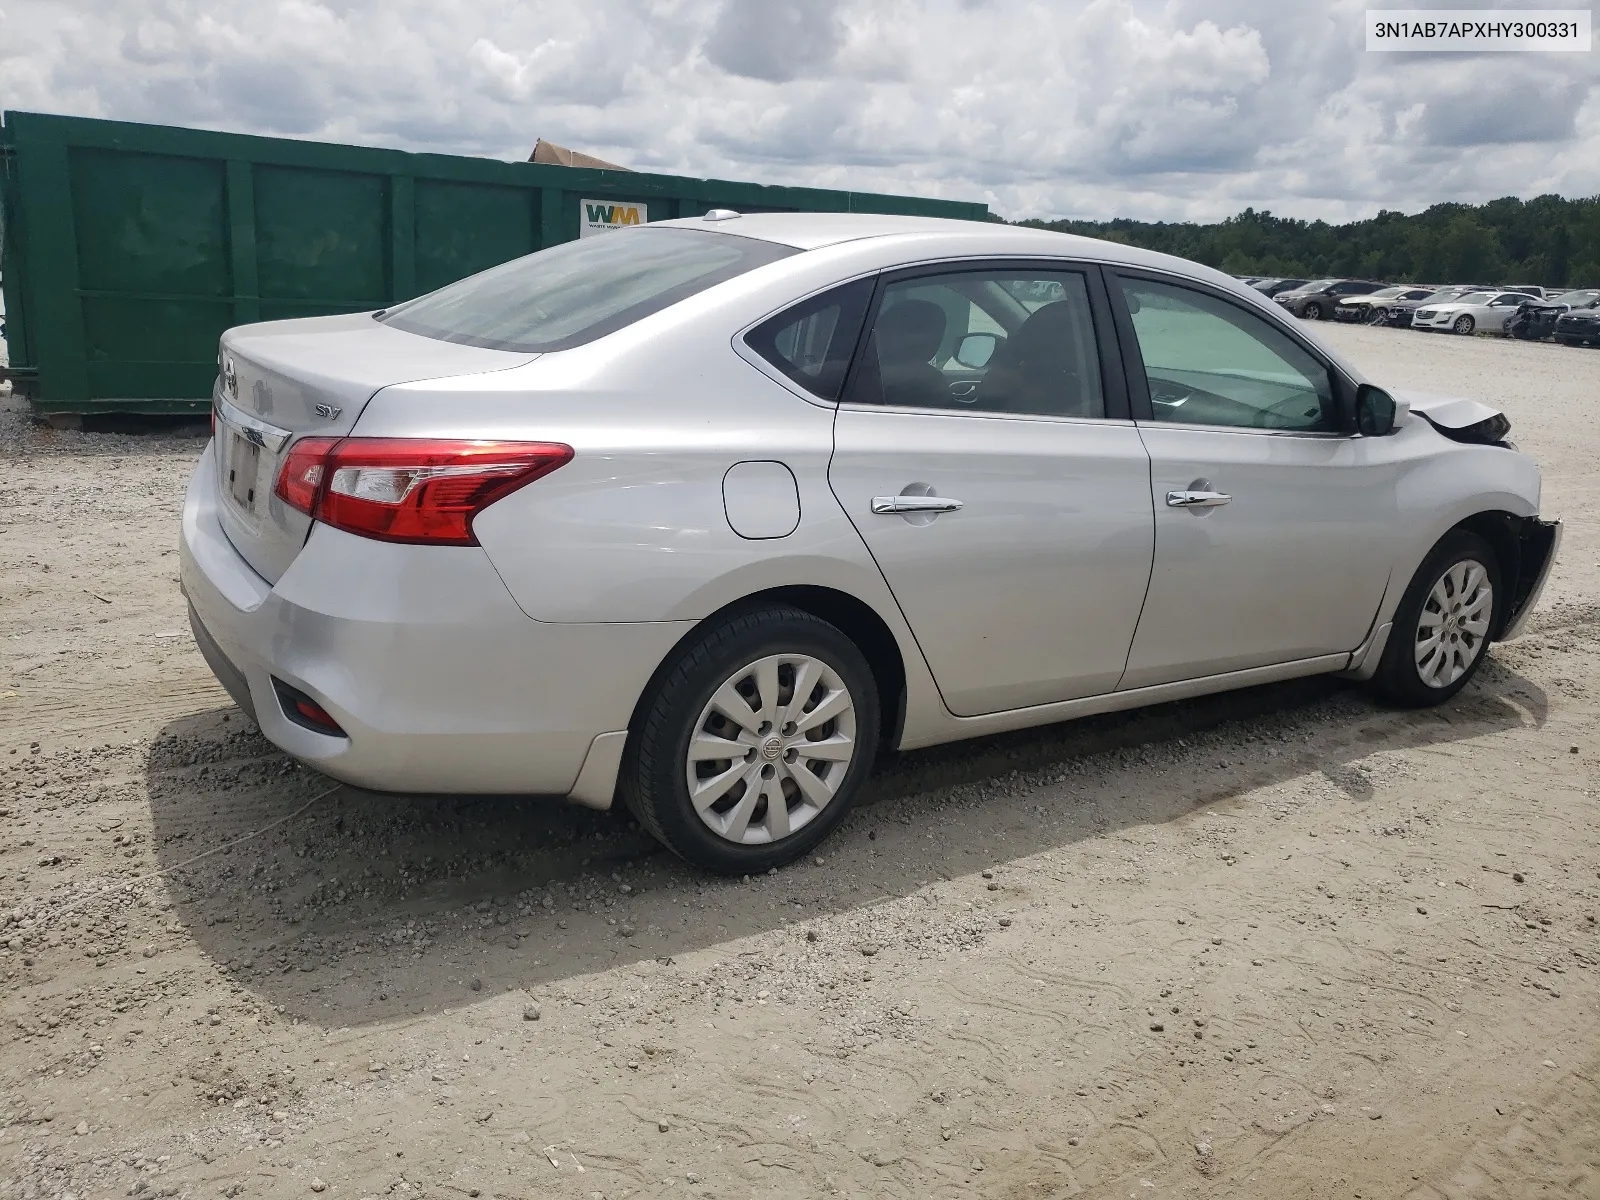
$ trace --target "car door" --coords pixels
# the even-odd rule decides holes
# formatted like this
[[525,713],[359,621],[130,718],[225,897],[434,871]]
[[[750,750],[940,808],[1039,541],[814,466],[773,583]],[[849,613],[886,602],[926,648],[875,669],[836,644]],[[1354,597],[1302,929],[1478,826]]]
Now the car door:
[[1486,307],[1480,325],[1485,328],[1504,330],[1522,303],[1532,298],[1526,294],[1512,293],[1497,295]]
[[1365,640],[1387,583],[1396,510],[1395,468],[1372,451],[1373,441],[1346,432],[1343,414],[1349,387],[1314,348],[1244,301],[1189,280],[1121,271],[1108,283],[1126,359],[1131,404],[1149,454],[1156,537],[1151,581],[1121,687],[1133,688],[1348,652]]
[[917,639],[948,708],[957,715],[975,715],[1113,691],[1122,673],[1150,572],[1153,536],[1148,457],[1129,415],[1120,362],[1112,351],[1110,306],[1097,268],[1063,263],[977,261],[885,275],[878,286],[868,330],[837,413],[829,482],[880,568]]

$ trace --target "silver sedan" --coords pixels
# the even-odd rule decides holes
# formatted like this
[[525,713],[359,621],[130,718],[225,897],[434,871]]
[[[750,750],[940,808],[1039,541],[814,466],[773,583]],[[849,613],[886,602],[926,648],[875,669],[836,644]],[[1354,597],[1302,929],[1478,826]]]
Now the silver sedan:
[[602,809],[618,798],[683,858],[718,872],[757,872],[805,853],[844,817],[878,754],[1315,673],[1345,673],[1403,704],[1439,704],[1468,684],[1491,642],[1518,634],[1554,558],[1560,524],[1539,518],[1539,470],[1505,440],[1506,418],[1481,403],[1381,390],[1252,289],[1204,266],[1120,245],[1019,228],[883,216],[713,213],[559,245],[380,312],[268,323],[229,330],[221,343],[214,432],[183,506],[181,576],[197,641],[218,677],[276,745],[334,778],[377,789],[556,795]]
[[1480,291],[1466,294],[1439,304],[1423,303],[1414,314],[1412,324],[1414,329],[1449,331],[1467,336],[1480,331],[1504,332],[1511,319],[1515,316],[1519,305],[1529,300],[1528,293]]

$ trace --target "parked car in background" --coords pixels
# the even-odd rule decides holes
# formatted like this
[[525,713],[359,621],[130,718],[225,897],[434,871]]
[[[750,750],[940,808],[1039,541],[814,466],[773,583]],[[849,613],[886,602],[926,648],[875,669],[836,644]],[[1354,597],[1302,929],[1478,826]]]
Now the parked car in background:
[[1336,320],[1366,322],[1374,320],[1387,306],[1391,301],[1424,300],[1432,296],[1437,289],[1414,287],[1410,285],[1392,285],[1367,295],[1348,296],[1341,299],[1333,312]]
[[271,743],[333,778],[388,791],[561,796],[603,810],[619,799],[656,839],[701,868],[750,876],[803,856],[845,818],[879,754],[1322,672],[1369,680],[1396,703],[1436,706],[1471,682],[1492,643],[1519,635],[1556,554],[1561,524],[1540,519],[1538,465],[1506,442],[1507,418],[1475,400],[1383,390],[1251,290],[1213,269],[1125,245],[1014,227],[910,217],[714,212],[562,243],[380,311],[245,325],[221,336],[214,425],[182,506],[179,571],[196,641],[214,672]]
[[1302,279],[1269,279],[1260,280],[1250,285],[1268,297],[1274,297],[1280,293],[1304,286],[1307,281]]
[[1530,298],[1519,304],[1516,314],[1507,326],[1507,332],[1516,338],[1524,340],[1541,340],[1553,336],[1559,317],[1566,312],[1593,308],[1600,304],[1600,289],[1578,289],[1540,300]]
[[1527,299],[1523,293],[1481,291],[1468,293],[1442,303],[1430,299],[1415,311],[1412,324],[1414,329],[1446,331],[1467,336],[1477,332],[1503,332],[1519,306]]
[[1325,279],[1306,284],[1299,288],[1283,291],[1273,297],[1274,301],[1299,317],[1316,320],[1330,318],[1341,299],[1347,296],[1370,294],[1385,286],[1381,283],[1350,279]]
[[1396,299],[1388,302],[1379,318],[1375,318],[1375,322],[1393,327],[1411,327],[1415,311],[1428,303],[1443,303],[1481,289],[1467,286],[1447,286],[1433,290],[1426,296],[1419,299],[1409,300]]
[[1558,316],[1554,322],[1553,335],[1556,341],[1567,346],[1600,344],[1600,303],[1593,302],[1581,307],[1575,306],[1569,311]]

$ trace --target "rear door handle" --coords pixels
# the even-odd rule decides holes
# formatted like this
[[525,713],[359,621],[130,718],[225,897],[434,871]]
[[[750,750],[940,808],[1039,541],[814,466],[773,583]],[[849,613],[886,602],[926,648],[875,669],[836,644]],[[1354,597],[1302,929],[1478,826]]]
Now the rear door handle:
[[1213,491],[1193,490],[1176,490],[1166,493],[1167,506],[1177,508],[1210,508],[1228,504],[1232,499],[1231,495]]
[[871,509],[874,514],[885,515],[916,513],[940,513],[961,510],[964,506],[962,502],[952,498],[929,495],[901,495],[872,497]]

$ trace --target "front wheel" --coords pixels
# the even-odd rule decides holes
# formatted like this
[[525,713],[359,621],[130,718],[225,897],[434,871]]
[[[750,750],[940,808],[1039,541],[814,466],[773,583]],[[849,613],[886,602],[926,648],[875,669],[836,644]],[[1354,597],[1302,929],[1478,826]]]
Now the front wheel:
[[843,818],[870,772],[879,734],[879,698],[872,672],[856,645],[838,628],[801,610],[772,608],[729,617],[684,647],[647,696],[622,778],[624,799],[645,828],[672,851],[697,866],[724,874],[754,874],[796,859],[818,844]]
[[1313,301],[1306,304],[1303,310],[1303,314],[1307,319],[1316,320],[1321,320],[1324,315],[1323,307],[1318,301]]
[[1469,315],[1462,315],[1455,320],[1452,327],[1455,333],[1461,335],[1470,335],[1474,332],[1475,326],[1474,318]]
[[1482,665],[1503,598],[1498,560],[1489,544],[1478,535],[1461,529],[1444,538],[1419,568],[1396,611],[1390,636],[1374,682],[1379,691],[1397,703],[1418,707],[1441,704],[1463,689]]

